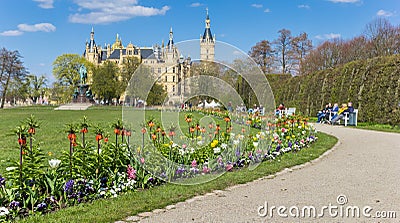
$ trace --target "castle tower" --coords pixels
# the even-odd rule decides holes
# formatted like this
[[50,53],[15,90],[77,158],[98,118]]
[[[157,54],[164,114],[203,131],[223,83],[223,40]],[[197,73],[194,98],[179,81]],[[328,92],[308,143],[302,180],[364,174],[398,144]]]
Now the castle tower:
[[215,51],[214,53],[215,45],[215,36],[212,36],[211,30],[210,27],[210,20],[208,12],[208,7],[206,10],[205,29],[204,33],[201,37],[200,35],[200,59],[202,60],[213,61],[214,59]]
[[98,64],[99,62],[99,51],[100,51],[97,46],[94,39],[94,31],[93,26],[90,35],[90,41],[86,43],[85,55],[84,55],[87,60],[95,64]]

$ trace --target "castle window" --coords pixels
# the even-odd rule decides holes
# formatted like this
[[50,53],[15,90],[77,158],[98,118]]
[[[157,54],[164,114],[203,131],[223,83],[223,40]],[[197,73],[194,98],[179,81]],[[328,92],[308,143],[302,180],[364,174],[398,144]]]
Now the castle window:
[[174,84],[172,91],[173,92],[175,92],[175,86]]
[[165,76],[165,82],[169,81],[168,80],[168,76]]
[[173,73],[175,73],[175,67],[173,67]]
[[173,76],[173,82],[175,82],[175,76]]

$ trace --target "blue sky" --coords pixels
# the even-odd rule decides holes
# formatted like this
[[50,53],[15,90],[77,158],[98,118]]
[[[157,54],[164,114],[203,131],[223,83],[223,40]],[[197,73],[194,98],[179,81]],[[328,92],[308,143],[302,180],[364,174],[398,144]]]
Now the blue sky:
[[162,40],[167,41],[170,27],[173,28],[175,42],[198,38],[204,31],[205,8],[209,9],[212,33],[216,35],[217,40],[229,43],[246,52],[257,42],[264,39],[272,40],[277,38],[279,30],[284,28],[291,30],[293,35],[297,35],[302,32],[307,32],[315,45],[329,38],[339,37],[345,39],[349,39],[362,33],[366,24],[379,17],[387,18],[394,25],[400,25],[400,0],[286,0],[282,1],[272,0],[211,0],[207,1],[147,0],[42,0],[1,0],[0,7],[0,47],[5,47],[10,50],[17,50],[21,53],[25,65],[32,74],[46,74],[52,82],[52,64],[56,57],[65,53],[72,53],[83,54],[86,40],[90,39],[90,30],[94,27],[96,44],[113,43],[117,33],[121,36],[124,46],[130,42],[138,46],[150,46],[156,43],[160,44]]

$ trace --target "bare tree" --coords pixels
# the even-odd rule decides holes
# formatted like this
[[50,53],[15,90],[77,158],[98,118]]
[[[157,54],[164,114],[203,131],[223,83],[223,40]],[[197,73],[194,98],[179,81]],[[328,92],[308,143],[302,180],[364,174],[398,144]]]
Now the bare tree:
[[273,68],[274,58],[273,51],[270,42],[266,40],[262,40],[252,47],[250,52],[249,53],[250,57],[258,64],[260,68],[264,73],[268,73],[272,72]]
[[296,66],[296,73],[301,76],[301,69],[304,59],[304,58],[312,49],[312,42],[308,37],[307,33],[303,32],[298,36],[292,38],[291,42],[291,46],[293,50],[293,65]]
[[9,85],[13,80],[17,80],[22,78],[26,75],[26,71],[21,60],[20,59],[21,57],[18,51],[8,51],[7,49],[3,48],[0,51],[0,84],[2,92],[1,103],[0,108],[3,108],[4,106],[5,101],[7,92]]
[[277,55],[278,66],[282,69],[282,73],[290,73],[291,67],[291,60],[292,54],[291,41],[292,37],[291,35],[291,31],[286,29],[282,29],[277,32],[280,34],[278,38],[273,42],[275,46],[275,51]]
[[374,56],[386,56],[394,54],[398,49],[396,49],[396,43],[398,40],[395,33],[399,31],[386,19],[382,18],[378,18],[367,24],[364,32],[366,36],[372,43]]

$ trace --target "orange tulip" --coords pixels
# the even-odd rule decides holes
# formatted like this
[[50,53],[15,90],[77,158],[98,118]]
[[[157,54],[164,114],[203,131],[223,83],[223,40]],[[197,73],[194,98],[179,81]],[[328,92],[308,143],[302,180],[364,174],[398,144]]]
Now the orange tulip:
[[35,134],[35,128],[29,128],[28,131],[29,134]]
[[96,137],[96,141],[98,142],[104,137],[100,134],[97,134]]
[[157,136],[154,134],[152,134],[152,139],[155,140],[157,139]]

